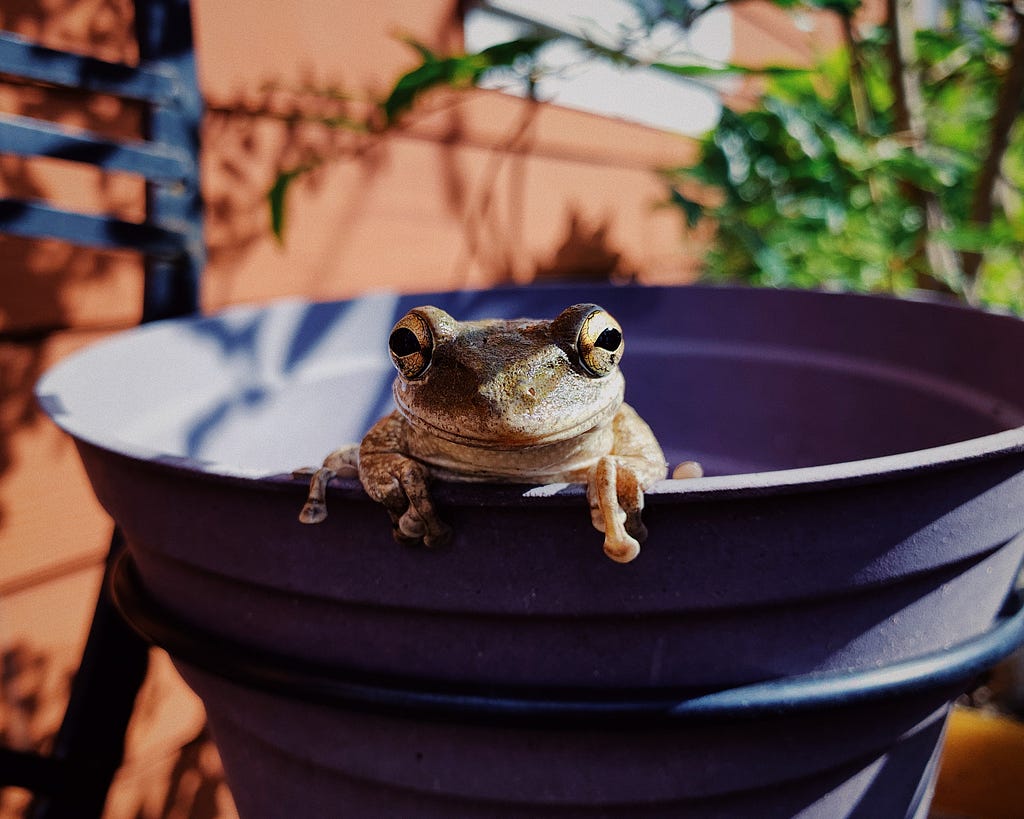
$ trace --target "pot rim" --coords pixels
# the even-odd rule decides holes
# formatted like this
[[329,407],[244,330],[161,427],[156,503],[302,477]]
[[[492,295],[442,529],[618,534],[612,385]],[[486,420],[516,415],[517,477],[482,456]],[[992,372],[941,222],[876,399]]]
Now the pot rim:
[[[650,505],[756,498],[824,491],[842,487],[894,481],[930,472],[941,472],[993,460],[1024,456],[1024,426],[1010,430],[948,445],[868,459],[781,470],[734,474],[682,480],[659,480],[645,490],[646,503]],[[243,486],[264,490],[307,491],[309,477],[278,473],[257,473],[207,461],[155,452],[128,444],[119,445],[94,440],[92,436],[76,433],[63,424],[55,421],[79,445],[105,453],[105,457],[132,461],[145,469],[211,484]],[[526,502],[541,503],[576,502],[586,497],[584,484],[558,483],[543,485],[503,483],[466,483],[438,480],[431,486],[435,499],[451,505],[511,506]],[[334,477],[328,488],[329,495],[353,500],[369,500],[358,478]]]
[[[868,458],[802,467],[722,475],[683,480],[664,479],[653,484],[645,493],[652,503],[787,494],[894,479],[932,470],[943,470],[999,458],[1024,455],[1024,424],[1003,431],[933,447]],[[61,399],[70,373],[90,357],[142,335],[176,323],[200,322],[225,316],[241,317],[265,310],[269,305],[239,305],[208,316],[191,316],[131,328],[76,352],[54,365],[37,382],[35,392],[38,404],[57,426],[77,441],[120,457],[141,461],[158,468],[187,473],[213,482],[254,483],[290,486],[308,482],[291,475],[255,470],[183,455],[173,455],[119,437],[117,429],[98,429],[66,406]],[[438,494],[455,502],[516,502],[521,498],[574,498],[584,491],[577,484],[556,483],[542,486],[509,484],[501,485],[439,482]],[[808,290],[766,289],[687,284],[686,290],[759,292],[801,298],[836,298],[915,303],[943,309],[990,316],[995,320],[1020,321],[1013,316],[928,297],[896,298],[883,294],[838,293]],[[496,288],[489,292],[555,289],[562,291],[593,291],[595,286],[549,285],[545,286]],[[337,478],[331,489],[356,497],[363,493],[357,479]],[[271,305],[309,306],[316,303],[305,299],[276,299]],[[394,299],[395,294],[371,294],[355,300]]]

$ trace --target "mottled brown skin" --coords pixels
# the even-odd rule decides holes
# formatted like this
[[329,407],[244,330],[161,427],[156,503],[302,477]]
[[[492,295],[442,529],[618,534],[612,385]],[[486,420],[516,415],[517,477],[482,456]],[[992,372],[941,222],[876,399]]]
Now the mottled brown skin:
[[[397,409],[376,423],[359,446],[344,447],[331,454],[311,478],[309,498],[299,520],[312,524],[326,518],[325,489],[332,476],[356,471],[367,493],[386,507],[399,542],[441,545],[451,537],[451,528],[438,517],[428,490],[429,479],[538,484],[563,482],[585,483],[594,527],[605,534],[604,550],[614,560],[625,563],[635,558],[647,533],[641,519],[645,488],[667,475],[665,456],[649,427],[623,399],[624,381],[617,364],[622,351],[621,332],[612,318],[594,305],[573,305],[550,322],[525,319],[460,322],[435,307],[416,308],[398,323],[392,335],[392,356],[399,371],[393,389]],[[676,469],[675,477],[699,477],[699,466],[691,462]]]

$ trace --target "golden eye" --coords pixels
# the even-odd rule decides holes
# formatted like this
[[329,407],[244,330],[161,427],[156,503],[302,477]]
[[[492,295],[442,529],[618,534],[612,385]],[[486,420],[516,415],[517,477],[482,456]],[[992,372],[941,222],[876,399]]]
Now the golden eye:
[[576,345],[580,363],[589,374],[598,377],[606,376],[614,370],[621,358],[624,347],[624,342],[621,327],[611,315],[602,309],[597,308],[585,316],[580,326],[580,331]]
[[417,312],[409,312],[394,327],[389,338],[389,351],[394,365],[402,377],[409,380],[417,379],[425,373],[430,364],[434,346],[433,334],[429,322]]

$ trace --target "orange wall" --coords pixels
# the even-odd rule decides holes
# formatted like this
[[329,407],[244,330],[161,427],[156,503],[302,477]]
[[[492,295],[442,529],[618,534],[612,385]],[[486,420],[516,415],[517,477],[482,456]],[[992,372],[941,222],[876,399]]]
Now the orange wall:
[[[215,8],[199,3],[196,21],[202,83],[211,109],[205,132],[204,188],[209,204],[210,267],[205,285],[206,303],[213,308],[234,301],[300,292],[326,297],[351,295],[371,287],[422,289],[486,285],[500,281],[527,281],[540,269],[551,269],[568,243],[626,275],[681,281],[692,277],[694,255],[686,252],[678,215],[655,207],[666,195],[651,169],[686,162],[692,157],[692,145],[684,139],[568,111],[530,105],[493,92],[435,96],[406,125],[380,138],[286,123],[288,115],[322,113],[326,107],[312,95],[292,92],[304,85],[341,87],[357,99],[333,110],[363,116],[361,101],[384,98],[393,79],[416,63],[416,54],[395,36],[405,31],[439,48],[459,47],[459,24],[450,3],[398,1],[376,4],[372,16],[359,4],[287,4],[225,0]],[[269,237],[264,195],[277,173],[318,155],[335,157],[292,194],[285,245]],[[244,19],[245,38],[235,35]]]
[[[396,77],[415,63],[415,54],[395,37],[403,32],[443,50],[460,46],[460,23],[454,0],[391,0],[375,3],[196,0],[193,8],[201,85],[208,107],[203,129],[202,167],[209,263],[202,282],[204,309],[300,293],[314,298],[346,297],[374,288],[414,290],[528,281],[537,276],[620,276],[647,282],[688,282],[696,275],[705,237],[685,231],[679,213],[659,206],[666,194],[653,169],[693,161],[691,142],[646,128],[484,92],[433,95],[400,127],[380,137],[331,129],[309,120],[325,114],[365,115],[367,102],[382,97]],[[30,388],[44,368],[75,349],[137,321],[141,302],[140,264],[131,254],[98,253],[0,236],[0,545],[0,648],[4,661],[0,727],[8,744],[43,745],[55,730],[89,616],[111,524],[93,499],[70,442],[35,410]],[[132,729],[128,760],[108,805],[110,817],[193,816],[232,816],[231,800],[221,782],[215,752],[202,734],[202,708],[161,659],[147,682]],[[6,0],[0,8],[0,26],[48,44],[112,59],[134,59],[129,0]],[[134,219],[140,215],[141,182],[128,176],[0,155],[0,193],[38,197]],[[138,133],[139,112],[103,96],[80,98],[0,81],[0,111],[47,113],[60,120],[117,134]],[[777,12],[746,4],[736,12],[738,52],[751,63],[808,57],[813,33],[766,39],[758,14],[769,14],[772,30],[780,24]],[[315,156],[330,159],[291,191],[285,242],[271,238],[265,195],[277,174]],[[26,795],[0,791],[0,816],[17,816]],[[304,88],[343,88],[351,100],[331,103]]]

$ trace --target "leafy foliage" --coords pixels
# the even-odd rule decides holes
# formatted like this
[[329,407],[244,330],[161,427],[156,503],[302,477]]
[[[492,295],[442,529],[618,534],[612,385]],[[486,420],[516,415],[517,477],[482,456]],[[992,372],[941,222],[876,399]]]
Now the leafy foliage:
[[[772,0],[783,9],[809,8],[837,14],[845,31],[845,46],[813,70],[769,66],[754,71],[743,66],[653,63],[651,68],[697,80],[718,76],[759,74],[767,85],[758,106],[744,112],[724,110],[717,127],[700,142],[700,158],[695,167],[663,172],[669,181],[671,203],[682,209],[690,229],[709,216],[716,223],[716,237],[705,262],[707,279],[742,280],[762,285],[820,287],[899,292],[922,287],[948,291],[974,302],[1005,306],[1024,313],[1024,130],[1021,94],[1015,83],[1024,83],[1024,15],[1007,3],[991,0],[981,23],[969,28],[959,3],[952,4],[950,29],[916,31],[913,54],[907,55],[892,20],[868,35],[857,34],[853,22],[861,0]],[[440,55],[419,43],[409,40],[421,63],[400,78],[378,107],[373,130],[393,128],[424,93],[439,86],[472,87],[493,71],[510,70],[529,84],[536,79],[539,51],[559,34],[547,30],[470,54]],[[636,63],[625,44],[667,19],[688,28],[707,12],[735,0],[634,0],[642,31],[625,36],[621,49],[580,39],[592,55],[626,66]],[[294,181],[317,166],[309,164],[281,172],[268,197],[274,234],[282,236],[287,192]],[[699,201],[683,193],[683,180],[696,180],[713,193]],[[996,122],[1013,125],[1000,148]],[[908,83],[920,90],[922,99],[909,102]]]
[[422,59],[421,64],[401,77],[381,105],[386,124],[391,125],[425,92],[438,86],[471,87],[487,72],[496,68],[514,65],[521,61],[529,61],[539,48],[548,42],[550,38],[540,37],[529,37],[494,45],[477,53],[442,56],[438,55],[422,44],[412,40],[407,42],[418,51]]
[[[709,279],[740,279],[763,285],[833,287],[865,291],[902,291],[923,285],[952,291],[973,300],[1024,310],[1024,214],[1020,205],[1024,182],[1024,131],[1018,122],[1005,158],[998,207],[989,225],[973,224],[970,219],[972,193],[986,149],[1001,76],[1005,71],[1008,46],[984,30],[969,38],[951,32],[921,31],[915,40],[919,67],[929,81],[923,84],[927,139],[917,142],[897,127],[884,31],[860,43],[858,55],[868,107],[867,123],[857,119],[852,92],[850,52],[843,50],[810,73],[771,75],[759,106],[743,113],[725,111],[717,127],[702,140],[699,163],[675,176],[695,179],[721,193],[721,203],[703,210],[717,221],[717,238],[706,262]],[[958,252],[980,252],[984,257],[976,280],[939,280],[922,247],[928,234]],[[945,224],[928,226],[921,196],[933,196],[945,217]],[[686,208],[687,221],[694,222],[694,206],[675,187],[671,198]]]
[[283,240],[286,209],[285,208],[287,192],[292,183],[310,170],[309,166],[304,165],[278,174],[273,185],[267,195],[270,208],[271,228],[274,235],[279,241]]

